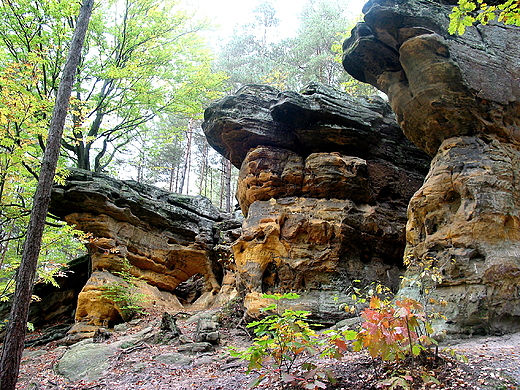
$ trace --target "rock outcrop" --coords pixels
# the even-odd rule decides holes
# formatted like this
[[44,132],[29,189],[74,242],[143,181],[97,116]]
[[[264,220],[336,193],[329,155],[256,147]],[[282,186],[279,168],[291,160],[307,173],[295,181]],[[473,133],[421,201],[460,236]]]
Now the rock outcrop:
[[354,280],[360,280],[365,284],[378,280],[394,288],[398,286],[401,273],[405,238],[406,208],[409,200],[422,183],[430,159],[403,136],[389,107],[380,97],[356,98],[320,85],[311,85],[300,94],[293,92],[282,92],[267,86],[248,86],[214,104],[206,110],[203,128],[210,143],[240,169],[237,196],[245,218],[241,237],[234,243],[233,250],[240,285],[248,294],[245,301],[249,314],[253,315],[263,303],[260,294],[268,292],[299,291],[304,295],[299,304],[319,316],[322,322],[334,322],[342,316],[333,298],[346,290]]
[[[443,326],[450,332],[461,333],[505,332],[520,329],[520,48],[516,42],[520,36],[520,28],[496,24],[471,26],[463,36],[451,36],[447,33],[448,19],[452,6],[438,2],[374,0],[364,5],[365,21],[359,24],[344,45],[344,67],[351,75],[386,92],[401,127],[408,138],[434,158],[424,185],[411,199],[408,216],[406,253],[412,264],[408,277],[416,279],[421,271],[417,264],[433,258],[433,267],[439,267],[443,280],[433,294],[449,303],[444,311],[449,319]],[[403,286],[403,293],[411,294],[411,286]]]
[[[193,304],[203,308],[211,305],[220,289],[223,278],[223,270],[212,250],[216,244],[213,226],[222,220],[222,216],[207,198],[196,196],[182,196],[132,181],[119,181],[104,175],[74,169],[65,184],[53,188],[50,212],[91,235],[87,244],[92,264],[92,275],[79,295],[75,321],[92,325],[110,325],[122,321],[124,314],[121,307],[106,296],[106,287],[116,284],[126,284],[118,275],[123,270],[141,281],[141,289],[150,297],[148,304],[182,309],[182,304],[173,293],[178,285],[197,274],[202,280],[201,296]],[[228,291],[228,295],[233,295],[233,291]]]

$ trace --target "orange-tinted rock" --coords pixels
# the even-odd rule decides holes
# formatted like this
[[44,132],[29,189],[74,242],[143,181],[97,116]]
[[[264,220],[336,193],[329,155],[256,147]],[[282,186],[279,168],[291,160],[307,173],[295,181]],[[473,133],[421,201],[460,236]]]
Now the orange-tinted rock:
[[[247,292],[259,294],[269,292],[297,291],[303,294],[302,304],[324,301],[310,310],[324,322],[334,321],[345,315],[334,302],[333,298],[350,285],[353,280],[360,280],[365,284],[378,280],[397,289],[402,268],[402,255],[404,248],[404,231],[406,212],[404,208],[397,209],[383,205],[357,205],[350,200],[303,198],[292,197],[253,202],[244,223],[242,236],[235,242],[233,248],[238,274],[239,285]],[[248,306],[255,307],[261,304],[252,302],[255,295],[248,295]]]
[[[125,280],[106,271],[94,271],[79,295],[76,313],[76,323],[81,324],[100,326],[112,326],[123,321],[128,319],[129,312],[125,310],[125,302],[121,301],[114,301],[107,293],[111,288],[122,286],[126,288],[136,296],[142,297],[137,302],[142,308],[157,307],[166,310],[182,310],[183,306],[174,295],[168,292],[162,291],[142,281],[131,287]],[[81,326],[77,325],[70,333],[82,332]]]
[[263,146],[251,150],[242,163],[239,175],[237,189],[237,198],[243,213],[247,215],[249,207],[255,200],[267,200],[275,198],[301,195],[304,170],[304,164],[303,159],[300,155],[285,149]]
[[454,333],[469,333],[508,332],[520,329],[520,219],[519,215],[520,199],[520,82],[518,74],[520,46],[514,44],[520,33],[520,27],[493,24],[469,26],[463,36],[449,35],[447,29],[452,6],[443,1],[425,2],[416,1],[372,0],[365,7],[365,22],[359,24],[344,45],[344,66],[354,77],[371,84],[386,92],[399,123],[408,138],[434,158],[426,182],[410,201],[406,254],[412,263],[400,293],[421,296],[415,281],[438,267],[442,282],[436,286],[433,295],[448,302],[448,307],[439,309],[447,315],[447,321],[437,321],[441,328]]
[[348,199],[358,203],[370,204],[391,202],[406,209],[409,199],[422,183],[423,177],[420,173],[400,168],[383,159],[366,160],[356,157],[342,155],[336,152],[330,153],[313,153],[305,159],[293,152],[273,147],[263,146],[251,150],[246,157],[240,170],[237,189],[237,198],[244,214],[247,215],[250,206],[253,202],[292,196],[326,199]]
[[254,317],[265,303],[261,295],[266,292],[300,291],[303,295],[297,304],[314,313],[320,322],[331,323],[345,316],[337,301],[354,280],[361,280],[364,286],[376,280],[396,289],[400,280],[404,247],[406,210],[409,199],[422,183],[429,159],[403,136],[388,105],[380,97],[358,98],[314,83],[299,93],[287,91],[276,93],[272,87],[267,95],[261,86],[245,86],[234,96],[222,99],[206,110],[204,128],[209,142],[237,166],[241,165],[236,197],[245,216],[242,233],[233,246],[238,285],[246,294],[246,313]]
[[397,116],[397,120],[407,137],[431,156],[435,155],[439,146],[445,139],[456,136],[483,134],[494,134],[507,142],[520,142],[519,122],[520,108],[520,81],[518,77],[518,60],[520,56],[520,48],[513,43],[520,33],[520,27],[487,25],[470,26],[462,37],[448,34],[448,15],[453,7],[440,1],[425,3],[412,0],[404,2],[389,0],[372,0],[365,7],[365,20],[354,29],[350,38],[344,44],[344,54],[343,65],[348,72],[359,80],[370,83],[386,93]]
[[349,199],[357,203],[371,203],[368,173],[368,165],[366,160],[357,157],[347,156],[343,156],[338,153],[312,153],[305,161],[305,173],[302,191],[303,196],[314,198],[324,198]]
[[443,281],[436,289],[435,295],[449,302],[446,311],[450,320],[450,328],[469,329],[474,332],[507,331],[514,329],[514,318],[520,317],[520,298],[518,294],[520,282],[520,192],[520,149],[491,138],[484,140],[477,137],[450,138],[444,142],[432,164],[432,169],[423,186],[410,201],[406,254],[413,259],[433,258],[442,275]]
[[220,288],[219,278],[223,271],[212,251],[217,241],[213,235],[213,227],[222,217],[206,198],[182,196],[131,181],[124,182],[113,179],[105,175],[82,171],[73,171],[64,186],[54,186],[50,211],[77,228],[92,235],[87,245],[91,259],[93,275],[79,295],[76,320],[101,325],[105,322],[114,323],[122,320],[121,311],[103,296],[101,286],[108,283],[108,279],[119,278],[107,272],[116,273],[122,271],[125,263],[129,264],[128,272],[158,291],[173,292],[178,285],[196,274],[202,275],[204,286],[200,302],[195,302],[199,307],[211,305]]

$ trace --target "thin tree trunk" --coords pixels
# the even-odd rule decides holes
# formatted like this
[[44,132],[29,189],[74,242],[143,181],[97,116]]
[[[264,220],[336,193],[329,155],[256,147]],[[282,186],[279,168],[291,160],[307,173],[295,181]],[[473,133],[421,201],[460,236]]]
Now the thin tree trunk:
[[0,390],[15,390],[24,343],[28,313],[36,271],[37,264],[46,217],[50,200],[50,195],[59,154],[63,130],[75,75],[79,63],[84,40],[92,11],[94,0],[84,0],[80,10],[71,44],[69,55],[65,64],[51,120],[48,139],[44,155],[29,224],[23,250],[21,264],[17,273],[17,283],[12,305],[0,362]]
[[172,192],[174,191],[174,184],[176,184],[174,178],[175,171],[175,167],[173,166],[171,167],[170,168],[169,186],[169,191]]
[[202,142],[201,148],[200,148],[202,156],[201,168],[199,173],[200,177],[199,188],[199,194],[204,196],[208,196],[207,189],[207,185],[208,179],[207,181],[208,169],[208,163],[209,145],[205,137],[203,137]]
[[225,203],[225,208],[226,212],[230,213],[232,205],[231,204],[232,195],[231,192],[231,161],[226,159],[224,162],[225,162],[225,192],[226,196]]
[[211,169],[209,170],[210,176],[210,188],[209,192],[210,196],[209,197],[212,201],[212,203],[214,199],[213,196],[213,173]]
[[[179,177],[181,169],[181,164],[182,162],[180,156],[179,157],[178,161],[173,160],[171,169],[176,171],[175,172],[175,181],[174,192],[179,193],[180,193],[179,188],[179,182],[180,178]],[[180,143],[179,139],[177,138],[176,137],[175,144],[175,149],[177,149],[177,147]]]
[[186,195],[189,191],[189,173],[191,162],[191,152],[192,138],[191,119],[187,126],[186,135],[186,151],[184,157],[184,165],[181,174],[180,182],[179,186],[178,191],[181,195],[183,193],[184,185],[186,183]]
[[194,123],[193,119],[190,119],[188,125],[188,142],[187,147],[186,176],[186,195],[189,195],[190,177],[191,165],[192,155],[193,133],[193,127]]
[[219,203],[219,208],[222,210],[224,206],[225,192],[224,190],[225,186],[225,163],[226,159],[222,156],[221,158],[220,177],[220,182]]

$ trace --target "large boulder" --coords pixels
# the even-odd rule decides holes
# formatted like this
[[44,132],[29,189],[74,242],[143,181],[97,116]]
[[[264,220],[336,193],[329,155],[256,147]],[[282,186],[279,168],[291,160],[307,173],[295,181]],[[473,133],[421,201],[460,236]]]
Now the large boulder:
[[507,142],[518,142],[518,118],[520,111],[520,82],[518,72],[518,60],[520,56],[520,47],[516,44],[520,28],[512,26],[498,26],[494,23],[469,27],[463,36],[451,36],[447,31],[452,6],[439,2],[372,0],[364,6],[365,20],[357,25],[350,38],[345,41],[343,65],[350,74],[362,81],[370,83],[386,93],[397,116],[399,123],[407,137],[433,157],[441,143],[449,137],[465,135],[492,134]]
[[92,276],[79,295],[76,317],[77,321],[95,325],[111,325],[125,319],[117,303],[107,299],[105,291],[108,286],[126,283],[117,276],[126,273],[154,287],[151,298],[152,302],[176,303],[177,307],[182,307],[174,296],[164,296],[164,293],[172,293],[180,283],[187,281],[192,276],[200,274],[203,281],[202,295],[199,302],[206,306],[211,304],[219,290],[223,272],[213,253],[213,248],[216,243],[213,230],[214,225],[223,217],[207,198],[196,196],[182,196],[132,181],[120,181],[106,175],[73,169],[65,184],[53,187],[50,209],[52,213],[90,235],[87,245],[91,259]]
[[405,240],[406,209],[409,200],[422,183],[429,164],[429,158],[405,138],[398,126],[388,105],[379,97],[359,98],[319,85],[311,85],[300,94],[264,86],[246,86],[234,95],[217,102],[206,110],[203,126],[210,143],[240,168],[237,197],[245,217],[242,234],[233,245],[238,285],[246,292],[245,305],[249,316],[257,315],[261,306],[270,303],[262,298],[262,293],[296,291],[303,295],[297,306],[312,311],[318,321],[332,324],[346,314],[339,309],[338,297],[342,297],[355,279],[366,285],[377,280],[397,290],[403,269],[402,259]]
[[434,158],[425,183],[411,200],[408,217],[406,254],[411,266],[406,279],[413,282],[402,285],[402,293],[414,294],[413,283],[423,274],[422,263],[439,270],[442,280],[432,295],[449,303],[445,310],[447,320],[438,325],[453,333],[502,332],[520,329],[520,214],[519,164],[520,160],[520,80],[519,76],[520,48],[516,43],[520,35],[520,28],[493,23],[468,27],[464,36],[450,36],[447,31],[452,6],[442,2],[371,0],[364,8],[365,20],[354,29],[351,37],[344,44],[344,67],[351,75],[386,92],[401,127],[409,139]]

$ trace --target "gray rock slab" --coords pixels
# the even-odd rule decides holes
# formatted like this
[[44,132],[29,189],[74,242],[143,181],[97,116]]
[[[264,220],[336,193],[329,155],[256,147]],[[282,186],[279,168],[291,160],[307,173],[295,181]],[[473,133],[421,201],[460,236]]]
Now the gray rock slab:
[[82,342],[75,345],[66,352],[56,365],[55,369],[57,373],[72,381],[82,380],[89,381],[94,381],[100,379],[106,370],[110,368],[109,359],[118,351],[120,343],[106,344],[102,344],[94,343],[89,340],[88,342]]
[[185,366],[191,364],[194,360],[182,354],[178,353],[165,353],[167,354],[163,354],[155,356],[154,359],[155,360],[162,363],[173,365]]

